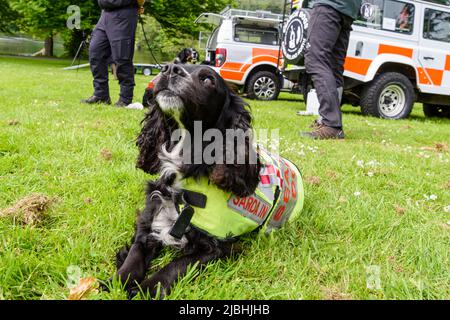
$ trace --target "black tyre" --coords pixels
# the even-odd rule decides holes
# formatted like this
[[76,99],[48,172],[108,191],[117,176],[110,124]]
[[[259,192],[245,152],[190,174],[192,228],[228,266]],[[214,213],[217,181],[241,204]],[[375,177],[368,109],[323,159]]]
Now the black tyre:
[[388,72],[377,76],[371,83],[366,85],[362,91],[361,98],[361,110],[364,115],[366,115],[388,119],[403,119],[408,117],[412,110],[415,98],[414,88],[410,80],[402,74],[394,72]]
[[426,104],[424,102],[423,106],[423,110],[426,117],[433,117],[446,118],[450,118],[450,106],[442,106],[438,105]]
[[247,97],[251,99],[262,100],[275,100],[278,98],[280,91],[280,80],[276,74],[272,72],[268,71],[259,71],[252,75],[248,81],[246,88]]

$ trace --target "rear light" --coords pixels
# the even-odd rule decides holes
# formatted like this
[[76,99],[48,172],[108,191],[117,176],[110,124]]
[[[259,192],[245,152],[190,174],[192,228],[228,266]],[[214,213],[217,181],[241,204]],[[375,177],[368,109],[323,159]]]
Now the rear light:
[[149,83],[147,86],[147,89],[153,90],[154,88],[154,81],[152,81],[150,82]]
[[226,60],[227,56],[227,51],[226,49],[218,48],[216,49],[215,66],[218,67],[222,67],[224,64]]

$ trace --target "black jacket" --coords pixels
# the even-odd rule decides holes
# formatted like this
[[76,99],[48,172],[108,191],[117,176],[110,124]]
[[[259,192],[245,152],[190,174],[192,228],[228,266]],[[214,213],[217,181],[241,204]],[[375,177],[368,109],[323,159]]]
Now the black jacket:
[[361,7],[362,1],[360,0],[316,0],[313,5],[318,4],[322,4],[330,6],[341,13],[351,17],[351,18],[356,19]]
[[136,0],[98,0],[98,3],[101,9],[111,10],[118,9],[125,7],[129,7],[136,6],[137,8],[137,4]]

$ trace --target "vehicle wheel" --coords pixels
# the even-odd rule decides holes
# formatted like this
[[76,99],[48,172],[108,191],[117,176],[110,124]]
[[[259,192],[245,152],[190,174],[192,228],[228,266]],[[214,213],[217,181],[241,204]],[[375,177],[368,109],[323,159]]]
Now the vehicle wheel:
[[261,71],[254,74],[249,80],[247,87],[246,93],[250,99],[263,100],[276,100],[280,92],[280,82],[277,76],[273,72],[265,71]]
[[415,94],[413,86],[410,80],[402,74],[394,72],[388,72],[378,76],[369,84],[364,87],[361,97],[361,110],[363,114],[388,119],[403,119],[408,117],[412,110],[415,98]]
[[423,110],[426,117],[433,117],[446,118],[450,118],[450,106],[441,106],[437,105],[427,104],[423,103]]
[[142,75],[148,76],[152,75],[152,69],[147,67],[145,68],[144,68],[142,72],[144,74]]

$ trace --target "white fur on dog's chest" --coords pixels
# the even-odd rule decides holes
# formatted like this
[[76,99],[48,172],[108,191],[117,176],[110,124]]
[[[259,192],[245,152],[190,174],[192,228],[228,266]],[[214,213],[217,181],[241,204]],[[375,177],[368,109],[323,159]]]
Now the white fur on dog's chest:
[[[178,248],[183,248],[188,242],[185,236],[180,239],[176,239],[169,234],[179,216],[173,201],[160,197],[161,201],[161,206],[153,221],[151,226],[152,232],[151,231],[152,236],[163,243],[164,245],[171,246]],[[185,136],[184,131],[180,140],[170,153],[168,152],[164,145],[159,155],[159,157],[162,164],[160,173],[161,175],[161,179],[165,179],[174,174],[176,175],[176,180],[168,189],[175,193],[181,188],[180,181],[181,177],[180,168],[182,164],[182,157],[181,155],[183,143]]]
[[176,239],[169,234],[179,215],[172,201],[162,200],[162,204],[160,210],[155,217],[152,223],[151,228],[152,230],[151,235],[156,239],[164,244],[164,245],[171,246],[178,248],[183,248],[188,242],[185,236],[180,239]]

